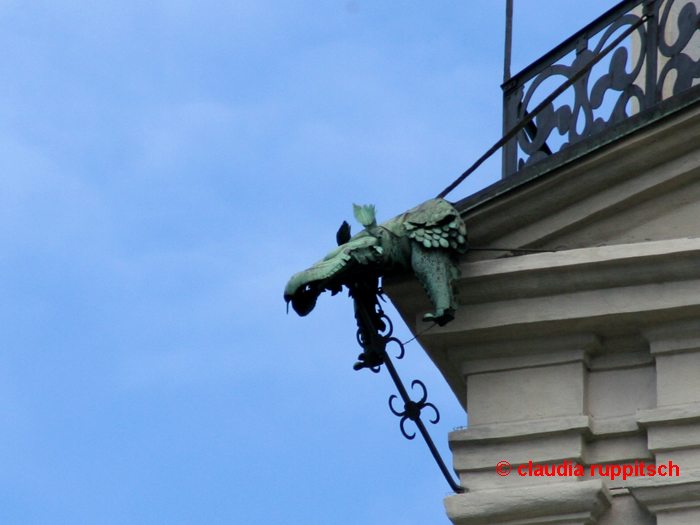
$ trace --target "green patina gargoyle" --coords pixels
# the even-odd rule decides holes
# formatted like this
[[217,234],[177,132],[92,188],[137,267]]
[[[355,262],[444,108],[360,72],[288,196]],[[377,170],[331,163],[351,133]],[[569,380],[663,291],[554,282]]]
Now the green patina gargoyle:
[[294,275],[285,286],[284,298],[301,317],[313,311],[318,295],[328,289],[335,296],[345,284],[352,291],[360,283],[411,270],[425,289],[433,304],[435,312],[424,315],[424,321],[433,321],[442,326],[453,319],[457,305],[453,283],[459,275],[457,257],[468,250],[466,227],[459,214],[448,202],[442,199],[433,199],[377,226],[374,206],[354,206],[355,217],[366,229],[350,238],[350,227],[345,221],[337,234],[338,247],[308,269]]

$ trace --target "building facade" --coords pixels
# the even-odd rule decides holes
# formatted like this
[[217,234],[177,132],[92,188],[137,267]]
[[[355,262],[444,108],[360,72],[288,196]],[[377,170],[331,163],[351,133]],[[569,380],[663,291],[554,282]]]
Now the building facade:
[[[467,492],[445,498],[446,513],[455,525],[501,524],[700,525],[700,86],[696,87],[700,66],[693,65],[700,54],[699,18],[695,2],[653,2],[623,2],[586,29],[584,44],[581,34],[549,57],[550,62],[505,85],[506,128],[526,116],[532,85],[568,55],[572,72],[605,47],[600,42],[613,37],[646,13],[651,15],[627,42],[628,58],[622,65],[613,50],[602,74],[583,77],[574,106],[552,106],[506,148],[503,181],[455,204],[467,224],[472,249],[462,259],[456,320],[420,335],[420,341],[468,413],[468,428],[449,434],[455,470]],[[423,290],[412,278],[385,282],[385,289],[415,334],[429,327],[421,319],[431,306]],[[607,106],[611,118],[596,120],[598,85],[615,92],[616,102]],[[559,145],[551,139],[555,131],[565,138]],[[646,61],[637,68],[633,58],[644,55]]]

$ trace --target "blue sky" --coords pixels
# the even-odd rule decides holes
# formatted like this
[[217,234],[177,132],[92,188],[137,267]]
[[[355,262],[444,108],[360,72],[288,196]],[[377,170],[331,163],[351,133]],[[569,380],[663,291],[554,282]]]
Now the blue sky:
[[[323,297],[309,318],[286,315],[281,293],[287,279],[331,250],[339,223],[352,218],[351,203],[374,203],[383,221],[436,195],[500,137],[504,1],[434,2],[172,0],[103,2],[0,1],[0,424],[0,522],[10,524],[357,524],[447,523],[441,501],[449,490],[423,443],[405,441],[386,403],[393,390],[387,375],[352,371],[357,352],[351,302],[345,296]],[[613,5],[602,1],[515,0],[514,73]],[[415,341],[399,366],[404,379],[422,378],[443,418],[431,431],[448,463],[447,431],[465,424],[465,414]],[[500,167],[494,159],[450,197],[455,200],[498,180]]]

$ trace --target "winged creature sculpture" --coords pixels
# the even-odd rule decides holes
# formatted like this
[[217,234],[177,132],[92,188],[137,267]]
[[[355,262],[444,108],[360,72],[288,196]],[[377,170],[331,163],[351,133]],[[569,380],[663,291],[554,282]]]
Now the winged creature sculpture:
[[457,262],[459,255],[466,252],[468,248],[466,227],[459,214],[448,202],[442,199],[432,199],[390,220],[378,225],[374,206],[354,206],[354,216],[366,228],[351,238],[349,224],[345,221],[337,233],[338,247],[308,269],[293,275],[285,287],[284,298],[300,316],[308,315],[313,309],[320,294],[328,289],[334,296],[346,285],[352,293],[360,283],[371,281],[376,282],[379,277],[408,271],[412,271],[426,291],[434,307],[434,312],[424,315],[424,321],[433,321],[442,326],[452,320],[457,306],[455,295],[454,281],[459,277]]

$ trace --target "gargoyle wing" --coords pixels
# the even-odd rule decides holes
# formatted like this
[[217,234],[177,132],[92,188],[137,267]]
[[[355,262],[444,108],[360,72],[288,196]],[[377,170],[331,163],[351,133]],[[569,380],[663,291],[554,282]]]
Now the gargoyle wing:
[[441,199],[435,199],[422,204],[405,213],[403,217],[404,224],[408,237],[421,244],[426,248],[438,248],[451,249],[458,253],[465,253],[468,247],[466,226],[458,213],[449,203]]

